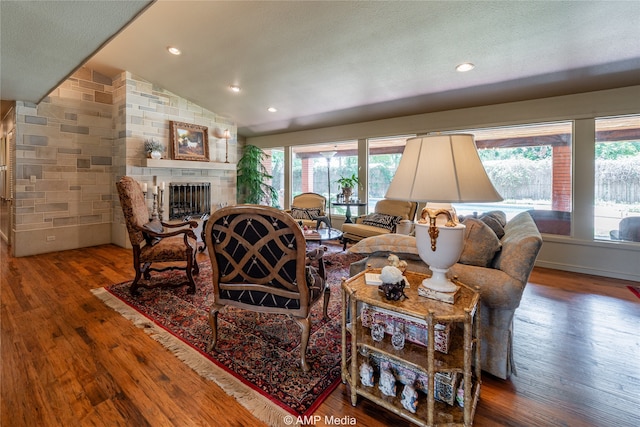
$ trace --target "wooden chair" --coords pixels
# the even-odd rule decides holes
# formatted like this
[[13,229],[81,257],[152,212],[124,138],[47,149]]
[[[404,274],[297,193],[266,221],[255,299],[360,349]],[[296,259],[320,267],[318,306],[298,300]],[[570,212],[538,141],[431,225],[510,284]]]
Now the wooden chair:
[[[190,294],[195,292],[196,288],[193,275],[200,273],[196,258],[197,239],[192,229],[197,227],[197,222],[193,221],[170,224],[161,222],[157,219],[150,221],[148,210],[140,184],[130,177],[124,176],[116,184],[124,217],[133,251],[133,261],[135,277],[130,288],[131,295],[137,295],[139,286],[150,288],[151,286],[140,284],[141,276],[150,281],[152,271],[159,272],[170,270],[185,270]],[[162,268],[151,268],[153,263],[185,262],[181,265],[172,264]],[[165,231],[165,228],[171,229],[178,228],[172,231]]]
[[270,207],[253,205],[237,205],[223,208],[213,213],[207,222],[205,240],[211,260],[213,274],[214,302],[209,315],[212,337],[208,351],[215,347],[217,340],[217,314],[224,306],[233,306],[256,312],[288,314],[299,324],[302,330],[300,364],[303,371],[309,371],[309,366],[306,360],[306,351],[310,334],[310,313],[312,305],[324,297],[324,317],[327,318],[329,294],[321,251],[316,252],[318,264],[317,269],[308,265],[314,257],[306,253],[306,243],[301,228],[291,216],[284,211]]

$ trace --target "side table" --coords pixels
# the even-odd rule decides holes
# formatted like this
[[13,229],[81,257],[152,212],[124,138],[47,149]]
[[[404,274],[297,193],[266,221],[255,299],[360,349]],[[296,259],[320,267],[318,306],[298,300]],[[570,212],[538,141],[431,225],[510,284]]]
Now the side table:
[[345,223],[352,223],[350,207],[353,206],[359,207],[368,205],[366,204],[368,203],[361,202],[357,201],[359,202],[335,202],[331,204],[334,206],[339,206],[346,207],[345,219]]
[[[388,301],[378,290],[378,286],[366,285],[365,273],[380,273],[380,269],[369,269],[342,281],[342,381],[349,385],[352,405],[356,406],[358,394],[420,426],[454,425],[471,427],[479,395],[481,382],[480,346],[479,292],[456,280],[461,289],[454,305],[419,296],[416,289],[427,275],[405,271],[405,277],[410,284],[410,288],[405,288],[406,299],[402,301]],[[428,393],[419,392],[417,409],[414,414],[402,406],[399,390],[394,397],[383,395],[378,386],[381,372],[374,372],[374,386],[368,386],[362,383],[359,373],[359,367],[364,361],[368,363],[373,355],[428,378]],[[401,318],[425,324],[427,329],[427,347],[406,340],[403,349],[397,350],[392,347],[390,335],[385,335],[382,341],[374,341],[369,329],[363,326],[358,309],[365,304],[369,307],[378,308]],[[464,408],[436,400],[436,375],[460,375],[464,378]],[[435,324],[449,324],[451,333],[449,348],[446,354],[436,350],[435,341]],[[346,351],[350,346],[351,354]]]

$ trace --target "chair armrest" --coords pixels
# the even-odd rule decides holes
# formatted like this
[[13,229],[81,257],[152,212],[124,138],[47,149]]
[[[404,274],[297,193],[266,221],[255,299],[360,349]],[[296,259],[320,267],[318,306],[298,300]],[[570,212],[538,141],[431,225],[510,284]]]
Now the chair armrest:
[[167,223],[161,222],[162,226],[168,228],[176,228],[183,227],[188,224],[190,228],[196,228],[198,227],[198,223],[194,220],[189,220],[191,221],[185,221],[181,223]]
[[[175,236],[182,234],[185,234],[186,237],[192,237],[193,239],[197,239],[193,230],[185,228],[178,229],[174,231],[167,232],[161,233],[156,233],[144,227],[137,226],[135,228],[151,237],[163,238]],[[186,224],[179,224],[183,226]],[[172,227],[176,227],[173,224]],[[196,221],[191,221],[194,222]],[[197,227],[197,222],[196,225]]]
[[414,224],[413,221],[409,220],[401,220],[396,226],[396,233],[399,234],[408,235],[412,232]]

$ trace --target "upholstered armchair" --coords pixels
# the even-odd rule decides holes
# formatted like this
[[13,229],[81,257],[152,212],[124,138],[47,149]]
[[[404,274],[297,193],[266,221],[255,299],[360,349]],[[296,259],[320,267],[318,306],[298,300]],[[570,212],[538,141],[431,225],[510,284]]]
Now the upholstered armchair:
[[347,248],[347,243],[360,241],[365,238],[390,233],[409,234],[412,230],[413,221],[415,217],[417,209],[417,202],[383,199],[377,202],[373,214],[358,217],[354,223],[344,223],[342,227],[343,235],[343,250]]
[[[125,222],[133,250],[133,264],[135,272],[135,277],[130,288],[131,295],[137,295],[139,286],[148,287],[152,286],[140,284],[140,280],[143,276],[147,281],[151,279],[151,272],[161,272],[169,270],[184,270],[186,274],[186,283],[189,287],[188,293],[195,293],[196,287],[192,274],[199,274],[199,269],[196,259],[197,242],[195,233],[192,229],[197,227],[197,221],[191,221],[174,224],[165,223],[155,219],[150,221],[148,210],[140,184],[130,177],[124,176],[116,183]],[[165,268],[157,268],[151,266],[158,263],[164,264]]]
[[[213,213],[209,219],[205,231],[205,241],[210,256],[213,274],[214,302],[210,310],[209,318],[212,334],[208,352],[215,347],[217,340],[217,314],[224,306],[232,306],[256,312],[289,314],[301,327],[300,365],[303,371],[310,371],[306,358],[306,352],[310,334],[310,314],[312,306],[324,297],[324,317],[327,317],[329,294],[322,255],[324,251],[318,248],[307,254],[304,235],[296,220],[287,213],[271,207],[254,205],[238,205],[223,208]],[[316,262],[317,266],[309,265]]]
[[318,228],[321,223],[325,223],[328,227],[332,227],[326,215],[326,210],[327,202],[325,197],[316,193],[308,192],[306,193],[302,193],[294,197],[292,202],[291,209],[286,211],[298,222],[302,222],[303,226]]

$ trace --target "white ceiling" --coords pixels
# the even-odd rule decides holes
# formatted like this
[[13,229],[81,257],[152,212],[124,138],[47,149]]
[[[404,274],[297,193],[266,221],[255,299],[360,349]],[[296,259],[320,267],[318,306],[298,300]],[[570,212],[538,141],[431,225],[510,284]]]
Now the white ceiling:
[[117,32],[140,13],[151,2],[147,0],[121,2],[95,1],[50,1],[0,0],[0,95],[2,100],[15,100],[38,102],[90,57]]
[[[253,136],[329,126],[426,112],[627,86],[640,84],[640,1],[523,1],[519,2],[459,1],[382,1],[300,2],[157,1],[94,56],[87,65],[111,76],[126,70],[237,122],[239,135]],[[474,71],[458,74],[453,67],[466,60],[476,64]],[[59,58],[67,61],[70,72],[79,64],[79,59],[63,52]],[[176,58],[165,52],[168,45],[178,46],[184,54]],[[237,95],[228,90],[232,83],[243,88]],[[278,108],[278,113],[266,112],[269,105]],[[97,6],[106,2],[82,2]]]

